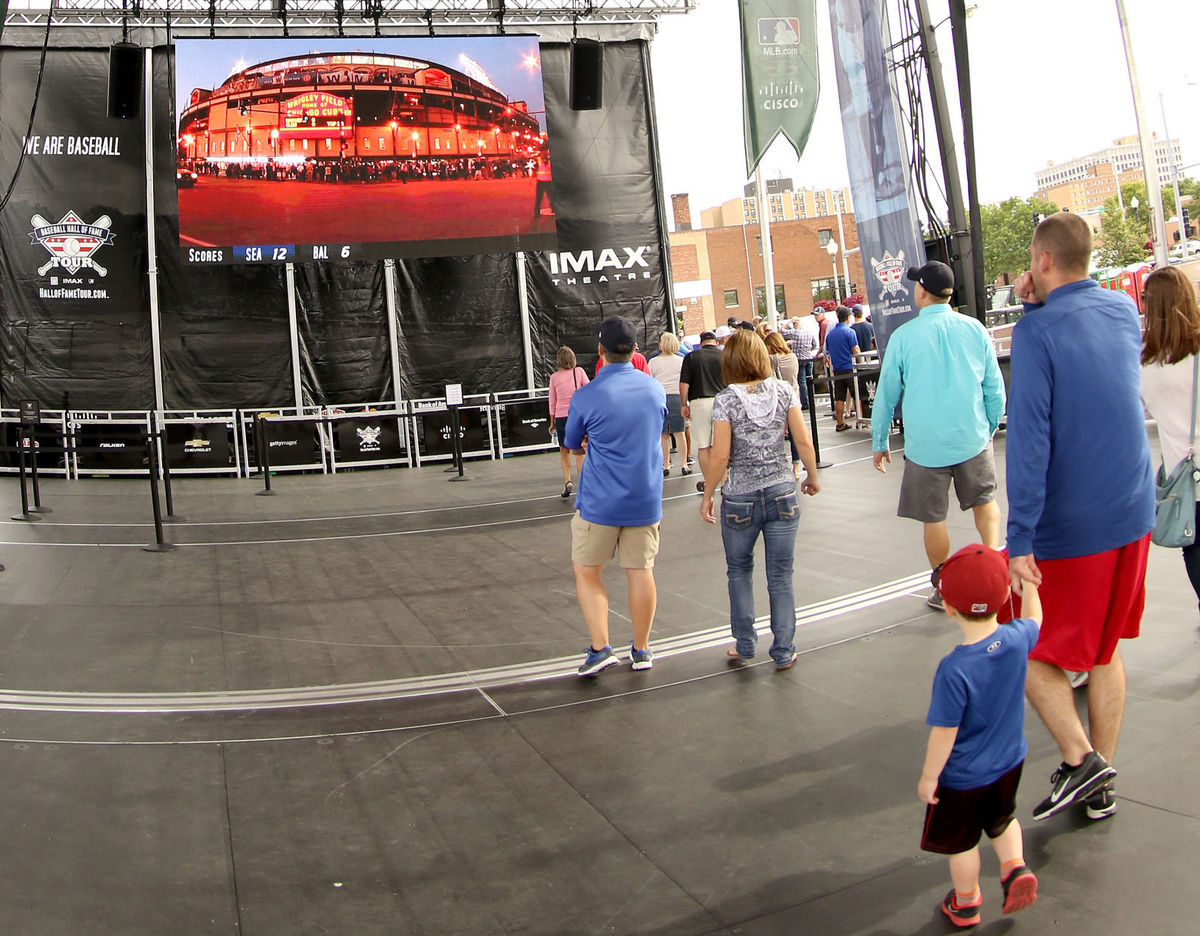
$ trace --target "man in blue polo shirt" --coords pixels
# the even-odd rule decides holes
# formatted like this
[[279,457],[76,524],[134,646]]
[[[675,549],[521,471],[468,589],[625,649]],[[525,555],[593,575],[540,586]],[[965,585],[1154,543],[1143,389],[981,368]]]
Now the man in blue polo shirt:
[[589,677],[620,662],[608,640],[608,596],[602,577],[603,566],[616,554],[627,575],[633,639],[629,659],[634,670],[649,670],[653,664],[648,642],[656,606],[656,588],[653,575],[654,559],[658,549],[663,487],[660,437],[667,411],[665,392],[659,381],[633,368],[630,362],[636,346],[636,332],[631,321],[614,316],[600,324],[598,351],[605,363],[593,381],[575,391],[564,435],[564,446],[580,454],[586,448],[572,524],[572,556],[578,599],[592,640],[587,656],[578,673]]
[[841,305],[837,310],[838,324],[828,331],[825,342],[825,356],[834,376],[833,390],[836,419],[836,432],[845,431],[851,427],[844,420],[845,402],[851,397],[851,385],[855,355],[860,353],[858,338],[848,323],[851,316],[851,310]]
[[[937,569],[951,553],[946,520],[951,479],[962,510],[972,509],[982,543],[996,550],[1000,545],[1001,513],[995,501],[996,481],[992,439],[1005,410],[1005,392],[991,337],[978,320],[958,313],[947,303],[954,290],[954,273],[946,264],[932,261],[907,270],[907,280],[914,282],[914,299],[920,314],[897,328],[887,343],[872,413],[872,435],[875,469],[886,473],[885,462],[891,462],[888,442],[893,411],[903,392],[905,463],[897,514],[924,523],[924,544],[931,569]],[[939,610],[943,604],[936,589],[926,603]]]

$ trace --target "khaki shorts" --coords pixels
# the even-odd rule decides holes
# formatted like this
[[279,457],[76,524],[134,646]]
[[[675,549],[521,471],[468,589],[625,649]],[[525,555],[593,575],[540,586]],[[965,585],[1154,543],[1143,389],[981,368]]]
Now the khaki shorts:
[[949,487],[952,480],[960,507],[965,511],[994,501],[997,486],[992,443],[970,460],[955,465],[937,468],[928,468],[906,459],[902,479],[897,515],[926,523],[940,523],[947,517]]
[[654,568],[654,559],[659,549],[659,524],[629,527],[610,526],[592,523],[581,518],[577,510],[571,521],[572,543],[572,562],[582,566],[603,566],[618,553],[620,566],[627,569],[641,569]]
[[712,415],[714,398],[698,398],[689,402],[691,433],[691,446],[694,451],[711,447],[713,443],[713,420]]

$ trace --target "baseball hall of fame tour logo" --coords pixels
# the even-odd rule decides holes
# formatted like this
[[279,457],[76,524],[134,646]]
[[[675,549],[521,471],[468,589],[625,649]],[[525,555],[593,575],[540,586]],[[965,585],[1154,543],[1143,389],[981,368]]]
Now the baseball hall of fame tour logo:
[[900,294],[907,292],[903,282],[906,265],[904,250],[900,250],[894,258],[890,252],[885,251],[883,258],[879,260],[871,257],[871,264],[874,274],[881,285],[883,296],[893,293]]
[[113,220],[107,215],[103,215],[90,224],[85,222],[72,210],[67,212],[57,223],[51,223],[39,214],[34,214],[31,220],[34,229],[30,232],[31,244],[40,244],[50,255],[50,259],[37,270],[38,276],[45,276],[54,268],[60,268],[68,275],[74,275],[84,268],[95,270],[102,277],[107,275],[108,270],[93,259],[93,255],[101,247],[113,242],[114,236],[110,229]]

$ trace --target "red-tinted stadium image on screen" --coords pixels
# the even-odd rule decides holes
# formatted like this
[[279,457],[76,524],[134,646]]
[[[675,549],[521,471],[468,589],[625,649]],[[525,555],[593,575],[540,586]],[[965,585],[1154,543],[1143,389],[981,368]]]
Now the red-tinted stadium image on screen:
[[186,263],[229,263],[369,259],[553,249],[556,245],[551,171],[537,39],[528,35],[337,40],[307,39],[178,40],[176,44],[177,182],[181,250]]

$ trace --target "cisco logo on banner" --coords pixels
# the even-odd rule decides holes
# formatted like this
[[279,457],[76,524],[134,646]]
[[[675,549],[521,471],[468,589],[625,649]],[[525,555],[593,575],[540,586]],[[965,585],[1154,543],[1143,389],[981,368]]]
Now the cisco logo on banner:
[[602,285],[610,282],[652,278],[658,267],[656,258],[653,266],[647,256],[656,249],[650,245],[642,245],[637,247],[623,246],[613,248],[591,249],[575,252],[557,252],[548,254],[552,282],[555,286]]

